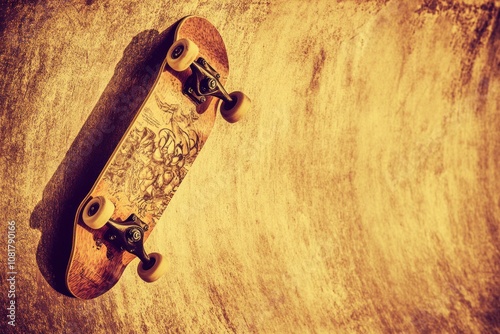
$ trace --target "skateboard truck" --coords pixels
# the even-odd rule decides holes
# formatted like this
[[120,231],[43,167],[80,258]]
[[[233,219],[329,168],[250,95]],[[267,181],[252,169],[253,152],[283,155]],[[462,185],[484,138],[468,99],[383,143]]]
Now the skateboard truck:
[[114,221],[111,217],[115,209],[114,204],[108,199],[100,195],[89,200],[82,211],[82,219],[85,225],[93,229],[101,229],[105,224],[108,228],[105,233],[102,240],[97,240],[98,250],[103,240],[111,243],[117,248],[128,252],[136,256],[141,260],[141,264],[144,275],[140,278],[150,279],[148,270],[155,266],[158,259],[161,260],[157,253],[147,254],[144,249],[144,233],[149,229],[149,225],[143,221],[136,215],[132,214],[124,221]]
[[199,105],[205,102],[207,96],[212,96],[217,97],[229,105],[233,102],[233,100],[219,81],[220,75],[204,58],[200,57],[190,65],[192,72],[191,76],[186,81],[183,88],[183,93],[187,95],[195,104]]
[[[103,238],[96,240],[98,250],[104,241],[110,246],[121,251],[126,251],[136,256],[140,261],[137,271],[139,276],[146,282],[152,282],[156,280],[166,272],[167,268],[166,264],[161,254],[152,252],[154,253],[147,254],[144,248],[145,232],[149,229],[149,225],[143,221],[136,215],[132,214],[124,221],[116,221],[111,218],[115,210],[115,207],[111,200],[103,196],[97,196],[90,199],[85,205],[82,210],[82,219],[84,224],[91,229],[96,230],[106,226]],[[107,257],[110,261],[113,256],[108,247]]]
[[109,229],[105,232],[104,238],[115,245],[116,247],[126,251],[136,256],[141,260],[143,268],[147,270],[155,265],[155,260],[150,258],[150,256],[145,252],[144,245],[144,232],[148,230],[149,226],[141,220],[134,214],[131,214],[128,219],[123,222],[117,222],[112,220],[108,220],[108,225]]
[[248,110],[251,103],[249,98],[243,93],[239,91],[228,93],[220,81],[221,76],[209,63],[205,58],[199,56],[199,50],[197,45],[192,41],[186,38],[175,41],[172,45],[167,53],[167,62],[171,69],[178,72],[183,72],[190,69],[188,76],[184,83],[182,92],[191,99],[197,106],[207,101],[208,96],[216,97],[221,100],[220,109],[222,115],[225,120],[231,123],[237,122]]

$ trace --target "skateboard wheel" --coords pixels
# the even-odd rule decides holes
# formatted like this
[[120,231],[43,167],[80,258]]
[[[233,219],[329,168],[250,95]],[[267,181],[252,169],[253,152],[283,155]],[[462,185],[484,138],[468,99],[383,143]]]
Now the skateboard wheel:
[[155,262],[152,268],[146,269],[143,268],[143,263],[141,262],[139,263],[137,271],[141,279],[147,282],[153,282],[157,280],[164,275],[167,270],[167,265],[163,258],[161,254],[157,253],[152,253],[148,256],[156,261]]
[[98,196],[91,199],[85,206],[83,210],[82,217],[84,223],[89,227],[93,229],[98,229],[104,226],[111,217],[114,212],[115,208],[114,204],[109,200],[102,196]]
[[170,67],[176,71],[180,72],[188,69],[195,60],[199,53],[199,48],[195,43],[188,39],[180,39],[172,44],[167,54],[167,62]]
[[229,94],[233,101],[232,103],[222,102],[220,109],[221,114],[225,120],[230,123],[234,123],[238,121],[246,114],[249,109],[251,104],[251,100],[243,93],[239,91],[236,91]]

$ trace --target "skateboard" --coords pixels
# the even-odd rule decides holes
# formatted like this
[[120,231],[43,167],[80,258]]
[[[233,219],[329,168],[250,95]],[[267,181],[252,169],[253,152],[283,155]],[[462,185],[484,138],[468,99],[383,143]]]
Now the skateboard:
[[214,26],[202,17],[190,16],[181,20],[171,28],[175,30],[174,37],[152,88],[102,170],[90,191],[80,204],[75,215],[71,253],[66,272],[66,284],[70,293],[77,298],[88,299],[98,297],[113,287],[118,281],[128,264],[137,257],[140,261],[137,270],[139,276],[146,282],[153,282],[165,274],[167,266],[164,257],[158,253],[146,253],[144,244],[205,143],[213,126],[219,109],[224,120],[232,123],[238,121],[250,107],[250,99],[241,92],[227,93],[224,87],[229,73],[227,53],[222,37]]

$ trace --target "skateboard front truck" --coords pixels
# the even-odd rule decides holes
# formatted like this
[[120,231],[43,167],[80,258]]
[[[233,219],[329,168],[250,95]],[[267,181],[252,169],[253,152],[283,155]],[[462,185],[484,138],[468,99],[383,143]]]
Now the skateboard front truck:
[[82,213],[83,222],[89,227],[95,229],[102,228],[105,224],[108,228],[104,234],[104,241],[113,244],[114,247],[122,251],[126,251],[141,259],[138,268],[138,273],[141,278],[148,282],[152,282],[156,280],[164,274],[166,270],[166,266],[160,253],[146,253],[144,246],[144,233],[148,230],[149,226],[136,215],[132,214],[123,222],[114,221],[111,218],[115,208],[112,202],[105,198],[99,196],[91,199],[85,206]]
[[220,110],[221,114],[225,120],[231,123],[239,121],[246,113],[251,105],[251,101],[244,93],[237,91],[228,94],[220,81],[220,74],[202,57],[198,57],[199,49],[195,43],[188,39],[181,39],[174,42],[167,53],[167,64],[175,71],[181,72],[190,68],[192,73],[186,81],[183,87],[183,93],[189,97],[197,106],[207,101],[207,97],[211,96],[219,98],[222,102],[220,105]]
[[234,103],[233,99],[229,95],[219,80],[220,76],[204,58],[199,57],[198,59],[193,62],[190,66],[192,73],[190,77],[186,81],[183,88],[183,93],[189,97],[195,104],[199,105],[205,102],[207,96],[212,96],[217,97],[227,103]]

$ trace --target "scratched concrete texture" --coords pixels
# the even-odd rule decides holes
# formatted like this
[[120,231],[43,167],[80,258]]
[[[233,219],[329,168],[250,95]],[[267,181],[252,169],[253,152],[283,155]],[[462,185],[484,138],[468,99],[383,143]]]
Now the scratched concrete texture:
[[[60,2],[3,1],[1,5],[0,92],[0,210],[2,214],[1,298],[1,333],[163,333],[167,332],[250,333],[500,333],[500,2],[439,0],[411,1],[157,1],[117,1],[89,0]],[[96,172],[91,167],[113,143],[113,136],[126,126],[129,115],[106,121],[109,109],[122,102],[135,109],[151,85],[150,75],[166,50],[162,42],[164,30],[189,13],[207,17],[219,29],[227,46],[230,64],[229,90],[240,89],[253,99],[253,108],[242,122],[228,125],[220,116],[207,143],[146,245],[148,250],[165,253],[171,266],[167,275],[151,285],[137,277],[135,260],[114,288],[99,298],[84,301],[68,297],[62,289],[72,221],[66,221],[62,203],[80,201]],[[7,325],[7,221],[16,221],[16,327]],[[117,124],[112,134],[101,129],[110,122]]]

